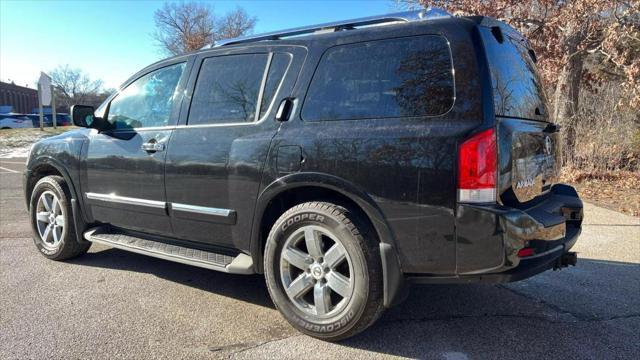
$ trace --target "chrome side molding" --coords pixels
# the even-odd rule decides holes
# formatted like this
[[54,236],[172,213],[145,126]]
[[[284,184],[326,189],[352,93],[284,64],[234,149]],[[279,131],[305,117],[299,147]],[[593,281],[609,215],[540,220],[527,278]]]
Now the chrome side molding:
[[120,196],[113,194],[106,194],[87,192],[86,195],[88,199],[93,200],[123,204],[143,206],[163,209],[166,208],[166,203],[161,201],[143,199],[128,197]]
[[[211,216],[219,218],[225,223],[235,223],[236,211],[229,209],[216,208],[177,203],[169,203],[160,201],[121,196],[113,194],[107,194],[87,192],[86,197],[91,200],[95,200],[104,202],[122,204],[148,207],[160,209],[171,209],[171,211]],[[206,221],[206,217],[201,219]]]
[[234,211],[229,209],[224,209],[198,206],[185,204],[175,203],[171,203],[171,207],[173,210],[189,212],[207,215],[219,216],[223,217],[227,217],[231,216]]

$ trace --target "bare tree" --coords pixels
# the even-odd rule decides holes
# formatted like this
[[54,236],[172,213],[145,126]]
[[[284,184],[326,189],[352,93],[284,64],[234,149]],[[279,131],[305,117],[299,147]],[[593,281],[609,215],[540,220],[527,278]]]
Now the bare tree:
[[165,3],[162,9],[156,11],[154,16],[156,27],[154,38],[162,49],[169,54],[177,55],[196,50],[212,43],[216,40],[224,38],[241,36],[252,32],[257,18],[248,16],[245,10],[239,7],[222,17],[217,19],[211,7],[205,4],[196,2],[186,3]]
[[49,72],[54,90],[58,106],[68,108],[74,104],[97,105],[94,103],[102,101],[100,99],[104,98],[102,88],[103,84],[102,80],[93,80],[79,68],[74,68],[68,65],[60,65]]
[[431,6],[443,8],[457,15],[487,15],[506,21],[526,35],[539,56],[538,66],[546,83],[554,88],[554,118],[566,127],[566,147],[572,153],[575,127],[580,106],[581,90],[599,86],[615,78],[632,96],[621,99],[629,99],[626,104],[620,103],[621,107],[628,106],[638,110],[640,106],[640,18],[640,2],[621,0],[498,0],[488,1],[466,0],[395,0],[404,5],[410,7]]
[[250,17],[244,9],[240,7],[238,7],[216,22],[216,32],[214,40],[239,37],[250,34],[252,33],[256,22],[257,21],[255,17]]
[[163,8],[156,11],[154,17],[157,30],[154,36],[156,40],[165,51],[171,54],[176,55],[199,49],[208,44],[213,40],[214,30],[214,20],[213,13],[209,7],[199,3],[191,2],[189,3],[165,3]]

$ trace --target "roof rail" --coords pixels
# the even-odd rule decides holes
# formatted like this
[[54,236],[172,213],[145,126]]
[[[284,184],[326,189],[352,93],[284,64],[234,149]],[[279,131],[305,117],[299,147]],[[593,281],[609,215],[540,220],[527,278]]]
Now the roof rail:
[[[269,40],[278,40],[288,37],[324,32],[347,30],[363,26],[378,25],[388,23],[420,21],[453,16],[442,9],[432,8],[402,12],[360,18],[333,22],[301,27],[248,36],[215,41],[213,48],[227,45],[245,43]],[[211,48],[208,44],[202,49]]]

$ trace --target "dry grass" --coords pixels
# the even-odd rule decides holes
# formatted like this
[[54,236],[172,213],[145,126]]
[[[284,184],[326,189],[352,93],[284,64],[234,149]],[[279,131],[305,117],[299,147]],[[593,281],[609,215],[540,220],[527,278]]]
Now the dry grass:
[[588,172],[583,170],[572,168],[564,168],[561,177],[562,182],[568,183],[574,186],[583,199],[604,207],[634,216],[640,216],[640,171],[630,171],[624,170],[600,172]]
[[[582,90],[580,102],[580,110],[575,120],[575,149],[571,153],[565,143],[563,150],[564,165],[562,181],[574,185],[582,198],[608,208],[636,216],[640,216],[640,115],[637,110],[619,107],[620,99],[625,95],[615,84],[610,83],[594,92]],[[559,122],[564,126],[561,131],[565,141],[570,132],[567,127],[571,124]]]
[[[625,170],[634,171],[640,169],[640,115],[637,110],[619,107],[620,98],[625,95],[614,84],[610,84],[600,89],[595,93],[582,90],[580,102],[580,110],[576,117],[575,124],[575,150],[570,154],[568,147],[564,147],[563,158],[566,166],[573,169],[580,169],[585,172],[602,174],[606,172],[615,172],[619,170]],[[570,134],[566,123],[562,131],[565,137]]]

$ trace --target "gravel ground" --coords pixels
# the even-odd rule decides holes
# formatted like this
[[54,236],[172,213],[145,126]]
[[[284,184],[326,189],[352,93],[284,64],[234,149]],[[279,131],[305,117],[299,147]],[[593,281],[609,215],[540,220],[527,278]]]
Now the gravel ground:
[[168,358],[245,358],[310,359],[339,358],[346,359],[398,357],[452,359],[626,358],[640,359],[640,219],[587,204],[584,231],[575,248],[580,257],[578,266],[557,272],[550,271],[521,282],[503,285],[447,285],[415,287],[406,302],[388,311],[375,325],[360,336],[338,344],[330,344],[299,334],[286,323],[270,303],[263,277],[229,275],[133,254],[101,246],[93,246],[86,256],[67,262],[52,262],[38,254],[32,242],[20,184],[23,159],[0,160],[0,359],[47,358]]

